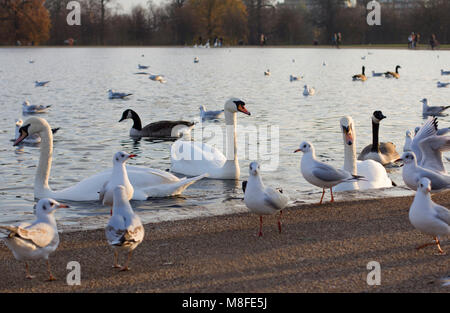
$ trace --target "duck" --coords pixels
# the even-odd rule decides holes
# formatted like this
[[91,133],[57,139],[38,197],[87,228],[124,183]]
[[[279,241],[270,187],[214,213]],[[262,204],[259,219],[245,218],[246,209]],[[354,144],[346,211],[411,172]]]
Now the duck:
[[231,98],[225,102],[224,108],[226,128],[227,156],[217,149],[205,143],[192,141],[187,141],[182,138],[176,141],[171,148],[171,171],[177,173],[189,176],[194,176],[200,173],[209,173],[209,178],[218,179],[226,179],[235,180],[240,178],[240,169],[237,154],[237,113],[239,112],[249,116],[252,114],[245,107],[245,102],[238,98]]
[[200,108],[200,116],[202,120],[202,121],[210,119],[218,119],[224,112],[224,110],[211,111],[207,111],[204,105],[200,105],[199,110]]
[[8,237],[4,241],[6,245],[12,252],[15,258],[20,261],[25,261],[26,273],[26,279],[32,279],[33,277],[29,271],[28,260],[33,260],[42,259],[46,260],[49,277],[47,281],[53,281],[56,279],[53,275],[50,268],[49,257],[58,247],[60,242],[56,220],[54,214],[55,210],[62,208],[69,208],[69,206],[58,202],[53,199],[45,198],[38,201],[35,208],[35,213],[36,219],[31,223],[23,223],[18,226],[0,226],[0,230],[9,231]]
[[31,105],[29,101],[27,100],[22,103],[22,112],[24,115],[29,114],[39,114],[46,113],[51,106],[52,105],[45,105],[47,106],[41,105]]
[[311,87],[309,87],[306,85],[304,85],[304,89],[303,94],[305,96],[311,96],[315,94],[315,88]]
[[[38,163],[34,186],[34,195],[36,199],[51,198],[58,200],[73,201],[98,201],[99,197],[99,193],[102,189],[106,181],[110,179],[113,169],[108,169],[91,176],[68,188],[54,192],[49,186],[49,179],[52,161],[53,147],[53,137],[50,126],[46,120],[38,117],[31,117],[24,122],[24,126],[20,127],[20,137],[15,141],[14,146],[16,146],[24,139],[30,135],[39,134],[41,138],[39,163]],[[158,169],[133,166],[126,166],[129,179],[134,189],[133,200],[145,201],[150,197],[166,197],[180,195],[184,190],[197,181],[207,176],[207,173],[189,179],[183,178],[179,178],[172,174]]]
[[131,109],[126,109],[122,114],[122,116],[119,122],[122,122],[128,119],[133,120],[133,125],[130,131],[129,135],[132,137],[140,137],[163,138],[179,138],[183,132],[189,132],[195,127],[195,123],[181,120],[177,121],[167,121],[167,120],[155,122],[149,124],[142,128],[142,123],[140,117],[135,111]]
[[366,75],[365,74],[365,66],[363,66],[362,69],[362,74],[357,74],[352,77],[353,79],[353,81],[366,81],[367,79]]
[[396,150],[396,146],[391,142],[379,142],[379,129],[381,121],[386,118],[381,111],[375,111],[372,116],[372,136],[373,142],[362,150],[357,159],[362,161],[371,159],[380,163],[385,166],[394,162],[400,157],[399,153]]
[[109,99],[124,99],[134,94],[129,93],[125,93],[115,92],[111,89],[109,90],[108,91],[108,95]]
[[[39,135],[37,134],[33,134],[35,135],[29,136],[22,141],[23,143],[28,144],[37,144],[41,142],[41,139]],[[20,119],[16,119],[15,126],[15,136],[13,141],[17,140],[19,138],[20,134],[19,130],[23,125],[23,121]],[[53,128],[52,131],[53,135],[54,134],[61,128]]]
[[283,194],[283,190],[279,188],[275,189],[270,187],[265,187],[260,174],[261,169],[258,162],[251,162],[249,166],[249,178],[243,186],[244,194],[244,201],[248,209],[252,212],[259,215],[260,219],[260,227],[258,235],[260,238],[262,235],[263,215],[271,215],[279,212],[278,224],[279,234],[282,230],[281,223],[282,211],[287,206],[289,199],[286,195]]
[[394,185],[387,173],[385,168],[378,162],[371,160],[358,161],[356,155],[356,134],[353,119],[349,116],[344,116],[340,121],[340,127],[343,135],[344,153],[344,167],[342,169],[356,176],[362,176],[366,179],[357,181],[345,182],[341,183],[334,188],[334,192],[338,192],[352,190],[363,190],[383,188],[388,188]]
[[[140,217],[133,211],[128,198],[128,193],[125,187],[120,184],[113,189],[113,213],[105,229],[105,232],[108,243],[114,250],[114,259],[113,268],[120,268],[120,271],[130,271],[129,264],[133,252],[137,247],[143,241],[145,232]],[[119,251],[123,251],[127,252],[127,261],[122,268],[118,263]]]
[[401,67],[402,66],[397,65],[396,68],[395,73],[393,72],[388,71],[384,73],[385,77],[388,78],[396,78],[396,79],[400,78],[400,75],[398,71]]

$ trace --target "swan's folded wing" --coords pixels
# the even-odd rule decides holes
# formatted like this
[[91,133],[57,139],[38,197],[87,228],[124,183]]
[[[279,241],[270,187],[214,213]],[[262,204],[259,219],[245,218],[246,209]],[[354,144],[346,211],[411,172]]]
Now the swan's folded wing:
[[442,206],[438,205],[437,204],[434,208],[437,214],[437,217],[446,223],[450,225],[450,211],[446,208]]
[[275,210],[281,210],[285,208],[288,202],[289,198],[285,195],[278,191],[272,188],[267,187],[264,191],[264,202]]
[[345,171],[336,169],[328,164],[322,163],[317,162],[314,166],[314,168],[312,172],[314,176],[315,176],[321,180],[327,182],[340,181],[351,177],[349,173]]

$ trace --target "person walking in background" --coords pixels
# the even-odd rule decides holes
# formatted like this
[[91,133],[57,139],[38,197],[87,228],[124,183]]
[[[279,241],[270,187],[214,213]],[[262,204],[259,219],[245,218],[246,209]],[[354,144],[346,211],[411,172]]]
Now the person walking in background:
[[414,39],[414,48],[416,49],[418,47],[420,39],[420,34],[416,33]]
[[335,32],[334,35],[332,37],[332,46],[337,46],[337,35]]
[[436,38],[435,34],[432,34],[430,38],[430,46],[432,50],[439,45],[439,43]]
[[411,33],[408,37],[408,49],[412,49],[413,43],[413,33]]
[[341,47],[339,46],[342,45],[342,36],[340,32],[339,32],[337,36],[337,48]]

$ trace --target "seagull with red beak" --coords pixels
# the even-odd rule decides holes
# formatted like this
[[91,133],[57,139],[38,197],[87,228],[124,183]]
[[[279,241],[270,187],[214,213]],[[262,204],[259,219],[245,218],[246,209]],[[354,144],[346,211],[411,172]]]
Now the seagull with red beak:
[[134,189],[132,185],[129,180],[125,164],[127,160],[137,156],[134,154],[129,154],[125,152],[121,151],[116,153],[113,158],[113,168],[112,173],[110,179],[106,181],[102,189],[99,193],[99,198],[103,205],[113,206],[113,194],[114,188],[121,185],[124,186],[126,195],[127,195],[127,200],[131,200],[134,193]]

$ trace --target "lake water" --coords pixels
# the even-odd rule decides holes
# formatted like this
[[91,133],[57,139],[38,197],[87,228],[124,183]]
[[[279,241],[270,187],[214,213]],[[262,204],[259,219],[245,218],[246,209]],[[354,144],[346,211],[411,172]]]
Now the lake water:
[[[49,112],[40,116],[47,119],[52,127],[61,128],[54,138],[54,151],[50,185],[55,191],[67,187],[112,165],[112,154],[122,150],[139,155],[128,164],[167,170],[170,166],[170,142],[135,141],[128,136],[132,121],[117,123],[124,109],[131,108],[139,113],[144,123],[167,119],[199,120],[199,105],[203,104],[209,109],[222,109],[227,98],[238,97],[245,101],[252,116],[238,115],[238,124],[250,130],[279,127],[279,136],[269,141],[260,139],[257,146],[261,153],[256,158],[278,160],[276,170],[262,172],[265,184],[282,187],[294,203],[319,201],[321,190],[306,183],[299,171],[301,154],[292,154],[302,140],[309,140],[315,145],[318,157],[338,167],[343,167],[343,146],[339,120],[343,115],[351,115],[355,121],[358,151],[371,142],[371,113],[380,109],[388,118],[381,123],[380,140],[394,142],[400,154],[403,149],[405,131],[423,123],[420,99],[428,97],[433,105],[449,105],[450,88],[436,88],[436,81],[449,81],[450,77],[440,76],[440,68],[450,70],[450,51],[411,51],[403,50],[260,48],[205,49],[183,48],[1,48],[0,53],[0,89],[2,112],[0,116],[0,224],[9,224],[33,219],[33,185],[40,147],[25,146],[18,148],[11,146],[16,118],[27,119],[22,115],[21,104],[25,99],[35,104],[53,105]],[[205,179],[188,188],[181,197],[134,202],[133,206],[145,222],[153,222],[246,211],[239,182]],[[109,210],[96,202],[70,203],[71,208],[58,211],[57,218],[63,230],[103,227],[109,217]],[[400,187],[374,191],[342,193],[336,199],[368,198],[412,194],[403,185],[400,169],[391,169],[390,176]],[[151,81],[147,76],[136,75],[138,64],[150,65],[149,72],[166,75],[166,85]],[[397,64],[402,66],[400,80],[371,77],[371,71],[394,70]],[[108,100],[107,90],[112,89],[133,93],[129,100]],[[241,151],[241,180],[247,179],[250,157]],[[369,77],[365,83],[353,82],[351,76],[360,72],[363,64]],[[305,83],[316,88],[316,95],[306,98],[301,94]],[[35,88],[34,80],[51,80],[49,87]],[[224,125],[222,121],[198,124],[196,128]],[[305,76],[301,82],[289,82],[290,74]],[[440,127],[450,126],[450,117],[440,119]],[[272,74],[269,78],[262,73],[269,68]],[[194,64],[194,56],[200,57],[200,63]]]

